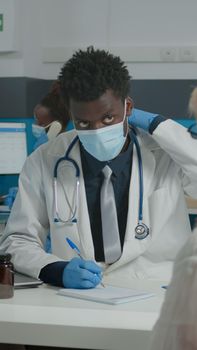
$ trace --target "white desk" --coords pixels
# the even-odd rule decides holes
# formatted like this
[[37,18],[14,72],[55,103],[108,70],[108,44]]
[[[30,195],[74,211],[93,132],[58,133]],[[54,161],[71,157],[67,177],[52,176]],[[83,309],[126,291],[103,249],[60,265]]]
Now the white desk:
[[150,281],[135,281],[131,287],[135,287],[142,290],[152,291],[156,293],[155,297],[148,299],[115,306],[108,305],[69,298],[57,295],[57,288],[46,286],[44,285],[34,289],[15,290],[14,298],[8,299],[0,300],[0,343],[6,343],[27,344],[36,345],[94,349],[105,349],[122,350],[126,349],[139,350],[148,348],[152,328],[158,316],[165,292],[161,287],[161,283]]

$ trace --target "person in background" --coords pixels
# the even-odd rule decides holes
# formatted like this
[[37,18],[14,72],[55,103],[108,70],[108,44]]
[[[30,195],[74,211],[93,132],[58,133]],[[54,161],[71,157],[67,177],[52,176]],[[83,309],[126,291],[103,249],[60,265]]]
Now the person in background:
[[37,142],[34,145],[34,150],[44,143],[54,138],[61,133],[72,128],[72,124],[69,117],[69,113],[66,107],[60,91],[60,86],[59,81],[55,81],[52,86],[51,90],[40,102],[40,103],[35,106],[34,111],[35,124],[32,125],[32,131],[33,135],[37,138]]
[[[50,91],[46,96],[41,99],[40,103],[35,106],[34,111],[34,116],[35,122],[32,126],[32,133],[36,140],[34,147],[34,151],[40,146],[45,143],[52,140],[64,131],[72,129],[72,122],[70,121],[69,114],[68,110],[67,110],[63,99],[61,95],[60,85],[58,80],[53,83]],[[18,189],[18,187],[11,187],[5,199],[5,204],[11,209],[15,200]],[[48,235],[45,248],[48,253],[51,249],[50,235]]]
[[150,350],[197,350],[197,229],[195,229],[193,233],[177,256],[174,266],[173,276],[170,284],[167,289],[165,299],[161,311],[159,319],[154,328]]
[[[52,85],[51,89],[47,95],[43,97],[39,103],[35,106],[34,111],[34,116],[35,122],[32,126],[32,133],[36,140],[33,149],[35,150],[41,145],[53,139],[61,133],[69,130],[73,128],[72,123],[69,116],[69,113],[66,107],[63,99],[61,95],[60,84],[57,79]],[[18,189],[18,187],[11,187],[9,190],[8,195],[5,196],[4,203],[6,205],[11,209],[13,205]]]

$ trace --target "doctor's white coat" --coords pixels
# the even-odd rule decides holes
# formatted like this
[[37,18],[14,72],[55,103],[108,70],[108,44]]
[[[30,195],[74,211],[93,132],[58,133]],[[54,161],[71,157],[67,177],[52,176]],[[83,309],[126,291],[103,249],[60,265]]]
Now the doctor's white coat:
[[[139,182],[138,171],[138,162],[135,147],[133,152],[132,169],[129,194],[128,216],[123,251],[121,258],[110,266],[104,266],[106,278],[116,279],[123,278],[129,279],[142,278],[169,280],[171,276],[172,264],[178,251],[189,237],[191,230],[184,196],[184,192],[197,199],[197,141],[193,139],[184,127],[171,120],[166,120],[157,127],[152,136],[140,130],[138,134],[138,140],[141,148],[143,168],[144,199],[143,208],[143,221],[151,229],[148,237],[142,240],[135,239],[135,229],[138,219]],[[37,277],[44,266],[55,261],[70,260],[75,254],[67,244],[65,238],[68,237],[76,243],[85,259],[94,259],[94,249],[89,219],[78,141],[71,151],[70,156],[78,163],[80,170],[80,182],[78,211],[77,215],[78,219],[77,224],[71,225],[60,223],[54,223],[54,212],[53,177],[54,167],[58,159],[63,156],[76,134],[75,130],[60,135],[54,140],[42,146],[30,155],[25,164],[19,180],[19,190],[6,228],[1,243],[1,250],[11,253],[15,267],[18,271]],[[73,201],[76,178],[74,169],[71,163],[63,161],[58,168],[58,199],[60,215],[66,218],[70,215],[70,205]],[[43,249],[49,230],[51,235],[52,254],[47,254]]]

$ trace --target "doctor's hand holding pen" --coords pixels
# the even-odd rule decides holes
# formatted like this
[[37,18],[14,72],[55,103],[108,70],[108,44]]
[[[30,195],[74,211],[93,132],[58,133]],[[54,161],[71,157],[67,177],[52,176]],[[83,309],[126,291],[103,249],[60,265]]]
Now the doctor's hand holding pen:
[[99,266],[93,261],[83,259],[79,250],[77,246],[70,239],[66,238],[66,240],[70,247],[72,249],[77,253],[78,257],[73,258],[66,266],[64,269],[63,274],[63,284],[65,288],[86,289],[94,288],[98,285],[101,284],[104,286],[101,282],[102,278],[102,268]]

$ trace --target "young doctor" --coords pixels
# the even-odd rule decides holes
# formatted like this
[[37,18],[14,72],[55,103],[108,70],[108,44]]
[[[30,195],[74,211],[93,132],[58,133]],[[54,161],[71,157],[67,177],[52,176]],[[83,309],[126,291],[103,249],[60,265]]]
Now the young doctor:
[[[184,192],[197,198],[197,144],[184,127],[171,120],[147,112],[133,113],[129,120],[133,127],[128,127],[128,118],[131,114],[134,102],[128,95],[130,77],[126,67],[119,57],[114,56],[107,52],[90,47],[84,51],[79,50],[63,67],[59,77],[64,98],[76,129],[60,135],[50,143],[40,146],[26,161],[20,177],[18,193],[8,223],[1,241],[1,249],[12,254],[12,259],[16,270],[26,274],[41,278],[44,282],[67,288],[92,288],[101,282],[103,275],[104,281],[114,281],[117,285],[120,279],[144,278],[169,280],[171,276],[173,260],[191,232],[184,196]],[[43,250],[49,229],[51,234],[52,253],[48,254]],[[72,250],[67,240],[68,239],[78,247]]]

